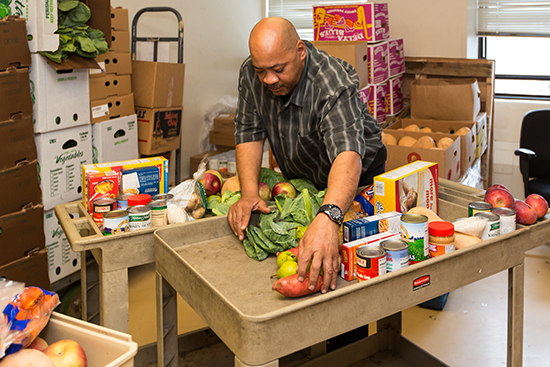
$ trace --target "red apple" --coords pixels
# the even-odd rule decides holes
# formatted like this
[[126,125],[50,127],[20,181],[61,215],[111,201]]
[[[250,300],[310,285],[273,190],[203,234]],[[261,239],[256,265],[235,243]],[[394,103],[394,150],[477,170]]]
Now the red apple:
[[259,194],[263,201],[268,201],[272,199],[271,192],[271,188],[267,184],[263,182],[259,182]]
[[536,211],[528,204],[521,200],[516,200],[511,208],[516,211],[516,219],[517,223],[525,225],[529,225],[534,224],[537,220],[538,216]]
[[504,189],[510,193],[511,193],[509,189],[503,185],[499,184],[493,184],[493,185],[489,187],[486,191],[486,195],[491,191],[496,188]]
[[273,198],[281,194],[291,199],[293,199],[297,196],[296,190],[292,184],[288,182],[280,182],[275,185],[274,186],[272,190],[272,196]]
[[548,203],[545,198],[538,194],[531,194],[525,199],[525,203],[531,206],[537,212],[538,218],[541,218],[545,216],[548,212],[549,207]]
[[214,170],[209,170],[205,172],[204,178],[200,181],[204,188],[206,195],[209,196],[217,194],[220,191],[223,184],[223,179],[219,172]]
[[38,336],[33,341],[28,347],[27,345],[27,349],[37,349],[35,350],[43,351],[48,347],[48,343],[42,338]]
[[8,355],[1,360],[0,361],[0,367],[56,367],[54,363],[47,355],[42,352],[35,349],[30,349],[22,349],[12,354]]
[[484,201],[491,204],[494,207],[500,207],[511,208],[514,202],[514,198],[510,192],[505,189],[499,188],[495,188],[490,191],[487,191],[485,196]]
[[61,340],[51,344],[43,353],[51,359],[56,367],[87,367],[87,360],[86,355],[83,349],[76,341],[70,340]]

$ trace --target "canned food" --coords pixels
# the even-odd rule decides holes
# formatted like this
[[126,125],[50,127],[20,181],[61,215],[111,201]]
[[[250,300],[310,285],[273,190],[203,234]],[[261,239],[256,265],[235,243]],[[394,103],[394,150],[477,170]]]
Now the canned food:
[[151,197],[151,201],[161,200],[168,201],[173,199],[174,195],[169,193],[161,193],[163,194],[158,194],[154,195]]
[[516,213],[514,209],[508,208],[491,208],[491,213],[499,215],[500,219],[500,228],[499,233],[500,235],[512,232],[516,230]]
[[395,271],[405,267],[409,266],[409,256],[408,243],[402,240],[386,240],[381,242],[380,247],[386,251],[386,266],[387,272]]
[[477,201],[475,202],[470,202],[468,205],[468,216],[470,217],[475,215],[476,213],[481,212],[490,212],[490,211],[493,207],[491,204],[483,201]]
[[124,210],[116,210],[105,213],[103,217],[103,233],[106,235],[110,235],[122,233],[129,231],[129,218],[128,211]]
[[428,259],[429,251],[428,217],[420,214],[405,214],[401,216],[401,235],[403,240],[408,243],[410,265]]
[[218,170],[219,172],[223,172],[227,173],[228,171],[228,160],[225,158],[220,158],[218,161]]
[[150,203],[151,213],[151,227],[159,227],[167,225],[167,205],[166,201],[162,200],[155,200]]
[[216,158],[210,158],[208,164],[208,166],[210,170],[214,170],[218,171],[219,170],[218,159]]
[[356,262],[357,266],[357,275],[358,281],[365,281],[386,273],[386,251],[379,246],[371,247],[364,246],[359,248],[356,253],[357,258]]
[[151,200],[151,195],[147,194],[135,194],[137,195],[133,195],[128,198],[128,205],[129,207],[143,205],[147,205]]
[[484,229],[480,237],[482,241],[498,236],[500,233],[500,219],[499,215],[489,212],[480,212],[473,215],[476,217],[480,217],[486,220],[487,224]]
[[227,168],[227,172],[231,174],[235,174],[236,172],[236,161],[230,160],[232,161],[228,161]]
[[136,206],[132,206],[128,208],[129,220],[129,230],[134,231],[146,229],[151,227],[151,211],[149,207],[145,205],[138,205]]
[[134,196],[134,194],[120,194],[117,198],[118,209],[124,210],[128,208],[128,198],[132,196]]
[[104,213],[112,211],[116,209],[116,200],[112,198],[100,198],[92,201],[92,214],[94,222],[99,226],[103,226],[103,217]]

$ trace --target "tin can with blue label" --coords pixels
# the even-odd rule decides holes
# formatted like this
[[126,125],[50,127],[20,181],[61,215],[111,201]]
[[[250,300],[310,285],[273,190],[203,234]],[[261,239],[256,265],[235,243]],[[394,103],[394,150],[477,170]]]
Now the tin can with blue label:
[[395,271],[403,268],[409,266],[409,254],[408,243],[402,240],[385,240],[380,243],[381,248],[386,251],[386,266],[387,272]]
[[126,210],[128,207],[128,198],[134,195],[135,194],[121,194],[116,198],[117,202],[118,209],[122,210]]
[[419,214],[405,214],[401,216],[401,236],[404,241],[408,243],[409,255],[409,263],[413,264],[427,259],[429,255],[429,243],[428,220],[427,216]]
[[112,235],[117,234],[124,233],[129,231],[129,213],[125,210],[115,210],[104,213],[103,218],[103,231],[104,235]]

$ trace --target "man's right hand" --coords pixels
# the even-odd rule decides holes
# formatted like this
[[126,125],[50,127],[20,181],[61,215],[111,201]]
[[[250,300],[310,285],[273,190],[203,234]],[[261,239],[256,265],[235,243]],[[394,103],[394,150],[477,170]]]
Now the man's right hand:
[[251,196],[243,197],[230,207],[228,214],[228,221],[233,231],[240,241],[244,240],[245,230],[247,228],[251,215],[252,211],[258,210],[265,214],[271,213],[266,202],[257,195],[255,196]]

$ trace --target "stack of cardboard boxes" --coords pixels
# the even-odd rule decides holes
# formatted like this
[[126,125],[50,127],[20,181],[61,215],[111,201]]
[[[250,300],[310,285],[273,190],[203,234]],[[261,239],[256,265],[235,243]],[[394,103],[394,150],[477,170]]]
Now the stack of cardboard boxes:
[[31,97],[29,74],[29,67],[31,63],[25,20],[18,17],[8,17],[0,22],[0,44],[2,49],[0,55],[0,123],[0,276],[49,289],[50,283],[48,276],[48,253],[43,229],[44,213],[39,182],[36,148],[33,129],[33,105]]
[[98,163],[119,160],[128,160],[138,158],[138,132],[137,119],[134,109],[134,96],[132,92],[132,66],[130,50],[130,37],[128,11],[122,8],[111,8],[110,25],[111,42],[108,53],[101,55],[95,58],[101,69],[90,69],[90,81],[89,86],[91,113],[93,153],[93,163]]

